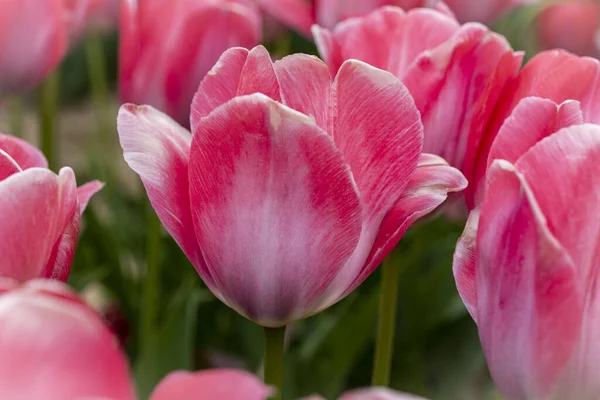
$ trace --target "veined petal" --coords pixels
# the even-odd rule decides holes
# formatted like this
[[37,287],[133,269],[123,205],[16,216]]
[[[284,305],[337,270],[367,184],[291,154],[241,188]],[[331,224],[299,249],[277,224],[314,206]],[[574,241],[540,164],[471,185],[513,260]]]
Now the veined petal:
[[453,274],[458,292],[464,304],[472,318],[477,324],[477,293],[476,270],[477,255],[476,250],[476,243],[480,212],[478,207],[470,212],[463,232],[457,243],[453,257]]
[[121,107],[117,121],[120,141],[126,162],[141,178],[153,207],[164,226],[200,273],[209,287],[214,287],[210,274],[206,268],[194,231],[190,206],[188,172],[189,154],[192,138],[191,134],[166,115],[149,106],[138,106],[127,104]]
[[342,65],[335,79],[333,87],[335,111],[332,134],[336,144],[350,168],[357,186],[363,208],[363,226],[360,241],[352,257],[338,274],[325,295],[325,303],[338,299],[357,278],[371,250],[383,219],[400,198],[416,167],[421,153],[423,136],[423,129],[418,112],[410,95],[401,82],[389,72],[377,69],[357,60],[349,60]]
[[44,155],[38,149],[22,139],[0,133],[0,149],[8,154],[19,166],[23,170],[34,167],[48,168],[48,164]]
[[516,164],[517,169],[523,174],[536,198],[540,208],[546,217],[549,229],[559,241],[568,251],[579,271],[582,284],[594,282],[598,274],[598,268],[600,261],[600,215],[597,210],[600,203],[600,166],[597,161],[600,156],[600,125],[585,124],[565,128],[541,141],[520,157]]
[[347,291],[347,293],[353,290],[377,268],[388,254],[393,250],[412,223],[433,211],[447,199],[449,193],[462,191],[467,185],[467,181],[459,170],[449,166],[446,161],[437,156],[425,153],[420,156],[419,162],[401,196],[392,208],[386,215],[380,227],[378,234],[372,247],[368,258],[356,279]]
[[42,399],[51,400],[105,398],[113,400],[135,400],[126,358],[116,343],[112,334],[104,325],[102,320],[64,285],[56,281],[38,280],[29,285],[6,292],[0,296],[0,384],[0,398],[16,400]]
[[77,194],[79,202],[79,208],[80,216],[84,212],[88,204],[92,197],[104,187],[104,183],[95,180],[85,184],[77,188]]
[[[313,28],[313,33],[319,52],[334,74],[345,59],[358,59],[376,67],[387,70],[402,79],[418,55],[427,50],[434,48],[449,38],[459,27],[458,23],[448,16],[436,11],[427,9],[418,9],[406,13],[400,8],[387,6],[378,9],[363,17],[349,19],[337,25],[332,33],[319,28]],[[435,25],[435,29],[430,28]]]
[[200,119],[210,114],[214,109],[237,96],[246,95],[256,93],[262,93],[276,100],[281,102],[280,85],[270,55],[264,47],[259,45],[249,51],[242,48],[232,48],[226,51],[215,65],[202,81],[194,98],[192,105],[191,119],[192,133],[197,128]]
[[[47,266],[60,236],[67,226],[77,208],[76,185],[72,170],[63,168],[60,177],[46,169],[33,168],[13,175],[0,182],[0,207],[3,217],[0,229],[0,275],[22,281],[42,276],[52,276],[52,268]],[[57,261],[59,269],[66,270],[70,267],[70,259],[66,257]]]
[[176,371],[169,374],[160,382],[151,395],[150,400],[209,400],[224,399],[265,400],[273,394],[273,390],[267,386],[255,376],[243,371],[224,369],[214,369],[196,372]]
[[267,326],[280,326],[291,320],[300,318],[313,311],[312,304],[352,253],[358,240],[361,224],[361,207],[351,174],[329,135],[316,126],[309,118],[260,94],[237,98],[225,104],[200,121],[193,138],[190,160],[190,189],[195,231],[209,268],[228,305],[257,323]]
[[584,123],[579,101],[569,100],[559,105],[550,100],[537,97],[527,97],[519,102],[511,115],[504,123],[491,147],[488,162],[488,167],[496,159],[503,159],[513,163],[539,141],[565,127]]
[[54,207],[53,211],[57,213],[60,222],[63,226],[58,225],[58,235],[47,262],[46,267],[41,277],[47,277],[60,280],[66,282],[70,271],[71,265],[79,235],[80,227],[80,220],[78,198],[75,177],[74,173],[70,168],[66,167],[59,172],[58,181],[60,187],[58,195],[59,204]]
[[325,131],[329,132],[333,129],[331,125],[332,121],[331,108],[331,78],[328,67],[318,57],[302,54],[293,54],[275,62],[274,66],[281,89],[281,95],[285,105],[314,119],[316,124]]
[[[481,210],[477,235],[476,281],[477,289],[477,320],[481,341],[491,374],[503,395],[509,398],[548,398],[578,342],[583,314],[583,299],[574,263],[567,251],[552,234],[525,177],[506,161],[498,160],[491,165],[488,177],[488,186]],[[538,164],[537,169],[547,168],[545,164]]]

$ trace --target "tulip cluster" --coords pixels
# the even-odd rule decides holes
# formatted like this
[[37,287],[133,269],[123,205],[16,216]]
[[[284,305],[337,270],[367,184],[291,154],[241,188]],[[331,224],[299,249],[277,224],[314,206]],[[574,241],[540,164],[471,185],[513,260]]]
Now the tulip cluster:
[[[120,5],[119,92],[122,104],[115,122],[125,162],[140,178],[153,210],[213,296],[265,330],[264,380],[248,372],[228,368],[169,372],[153,389],[149,400],[281,399],[286,326],[320,313],[352,293],[382,264],[381,310],[373,387],[346,391],[338,400],[419,400],[388,388],[394,330],[395,282],[386,282],[397,258],[390,256],[412,224],[436,211],[466,224],[455,250],[452,269],[459,295],[475,323],[491,376],[505,400],[594,400],[600,398],[600,350],[595,321],[600,315],[596,285],[600,236],[600,61],[561,50],[543,50],[522,66],[524,55],[484,24],[528,1],[415,1],[123,0]],[[85,208],[103,184],[96,180],[78,187],[70,166],[53,173],[43,152],[22,139],[0,133],[0,399],[88,399],[135,400],[138,396],[125,351],[102,315],[67,285]],[[69,47],[89,26],[117,9],[113,2],[62,0],[5,0],[0,27],[0,97],[36,87],[57,66]],[[261,43],[263,19],[269,15],[313,38],[320,55],[290,54],[276,61]],[[543,40],[586,54],[593,53],[581,37],[563,43],[554,21],[558,7],[575,15],[579,3],[544,5],[536,18]]]

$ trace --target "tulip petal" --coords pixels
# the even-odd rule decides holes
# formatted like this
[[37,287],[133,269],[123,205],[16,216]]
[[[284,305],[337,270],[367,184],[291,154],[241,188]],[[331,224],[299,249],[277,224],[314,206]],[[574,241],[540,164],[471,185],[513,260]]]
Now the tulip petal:
[[368,258],[360,274],[347,292],[352,291],[378,267],[386,256],[394,249],[407,229],[417,220],[433,211],[447,199],[449,193],[463,190],[467,185],[467,181],[459,170],[449,166],[446,161],[437,156],[425,153],[421,155],[420,160],[401,196],[393,207],[386,215],[382,223]]
[[151,395],[150,400],[206,400],[223,399],[266,400],[272,395],[273,391],[255,376],[243,371],[224,369],[215,369],[196,372],[176,371],[169,374],[160,382]]
[[66,281],[69,275],[71,265],[79,235],[80,227],[80,215],[78,211],[78,199],[75,185],[75,176],[73,172],[70,168],[64,168],[60,171],[58,179],[60,187],[60,191],[58,197],[61,202],[53,211],[59,215],[64,222],[48,259],[45,270],[41,276]]
[[[477,268],[476,272],[477,292],[477,321],[483,348],[493,378],[505,397],[512,398],[547,398],[564,366],[568,361],[577,342],[583,314],[583,297],[579,288],[578,277],[573,261],[566,250],[551,233],[527,180],[508,161],[496,160],[489,170],[487,193],[499,193],[503,195],[486,195],[482,205],[477,235]],[[548,168],[545,163],[537,165],[536,169]]]
[[[73,172],[67,168],[62,170],[59,177],[49,170],[34,168],[13,175],[0,182],[0,206],[3,216],[0,232],[0,275],[22,281],[41,276],[53,277],[55,269],[62,279],[70,268],[70,250],[65,253],[56,254],[59,238],[68,225],[77,209],[76,187]],[[54,253],[53,262],[47,262]]]
[[478,207],[470,212],[463,232],[457,243],[453,257],[453,273],[459,295],[472,318],[477,324],[477,297],[476,274],[476,242],[480,211]]
[[226,51],[212,69],[202,81],[194,98],[192,105],[191,119],[192,133],[197,128],[200,119],[211,113],[214,109],[237,96],[246,95],[256,93],[262,93],[277,101],[281,101],[280,86],[270,55],[264,47],[259,45],[249,51],[242,48],[233,48]]
[[[433,10],[425,9],[418,9],[405,13],[402,9],[395,7],[383,7],[363,17],[350,19],[337,25],[332,33],[317,27],[312,29],[319,52],[334,74],[345,59],[358,59],[376,67],[390,71],[401,80],[418,55],[439,45],[449,38],[459,27],[458,23],[448,16]],[[432,25],[437,28],[431,30]]]
[[342,65],[335,79],[333,86],[335,113],[333,137],[338,148],[342,153],[345,161],[350,167],[360,195],[363,208],[363,227],[360,241],[352,257],[338,273],[320,303],[328,305],[333,301],[337,301],[355,281],[365,263],[377,235],[381,222],[402,194],[419,160],[422,146],[422,126],[418,112],[409,93],[399,80],[387,71],[380,70],[356,60],[349,60]]
[[190,190],[195,230],[209,268],[228,305],[259,324],[267,326],[280,326],[313,310],[312,305],[353,251],[358,240],[361,223],[361,209],[352,176],[330,136],[319,128],[307,117],[260,94],[237,98],[223,105],[201,121],[194,135],[190,159]]
[[197,243],[194,231],[190,206],[188,172],[189,154],[192,138],[191,134],[166,115],[149,106],[138,106],[127,104],[121,107],[118,117],[118,133],[126,162],[141,178],[151,203],[163,225],[184,252],[196,269],[202,273],[207,285],[213,286],[210,274],[206,269],[203,257]]
[[578,267],[584,282],[588,282],[595,275],[600,259],[598,248],[600,241],[600,215],[596,212],[600,199],[600,182],[597,178],[600,174],[600,166],[598,162],[600,155],[600,126],[587,124],[565,128],[536,144],[517,161],[516,166],[524,175],[529,183],[542,211],[546,216],[549,228],[569,253]]
[[571,100],[566,101],[559,106],[551,100],[535,97],[529,97],[520,101],[509,118],[504,123],[491,147],[488,162],[488,166],[496,159],[503,159],[513,163],[539,141],[567,126],[583,124],[583,115],[581,111],[579,102]]
[[0,150],[0,181],[1,181],[14,174],[22,171],[16,161],[8,154],[1,149]]
[[416,396],[398,392],[387,388],[379,387],[371,387],[373,388],[360,389],[345,393],[337,400],[427,400],[423,398]]
[[241,76],[249,51],[244,48],[235,47],[225,51],[217,62],[202,81],[194,97],[191,107],[191,131],[195,132],[199,120],[207,115],[220,105],[234,98],[237,94]]
[[11,136],[0,133],[0,149],[7,153],[19,166],[23,170],[35,167],[48,168],[48,163],[42,152],[24,140]]
[[112,334],[104,325],[101,319],[69,290],[58,282],[45,280],[6,292],[0,298],[0,398],[15,400],[41,399],[50,400],[105,398],[113,400],[134,400],[135,396],[125,356],[118,347]]
[[303,54],[293,54],[275,62],[274,66],[281,88],[281,94],[285,105],[314,119],[317,125],[328,133],[334,128],[330,125],[332,121],[330,113],[331,79],[327,66],[317,57]]
[[80,216],[84,212],[88,204],[92,197],[104,187],[104,183],[95,180],[78,187],[77,192],[79,203],[79,208]]

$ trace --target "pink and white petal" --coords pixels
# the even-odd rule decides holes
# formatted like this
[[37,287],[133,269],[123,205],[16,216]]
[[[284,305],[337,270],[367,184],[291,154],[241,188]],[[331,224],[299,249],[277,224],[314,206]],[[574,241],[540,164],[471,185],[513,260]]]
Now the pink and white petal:
[[42,152],[27,142],[19,138],[12,136],[0,133],[0,150],[2,150],[11,156],[11,157],[19,166],[23,170],[34,167],[48,168],[48,164],[46,159]]
[[1,181],[14,174],[22,171],[20,167],[17,163],[11,156],[1,149],[0,150],[0,181]]
[[477,324],[477,296],[476,273],[476,243],[480,212],[479,207],[470,212],[463,233],[457,242],[453,258],[453,274],[458,292],[464,304],[472,318]]
[[104,187],[104,183],[99,181],[95,180],[87,183],[77,188],[77,194],[79,202],[79,211],[80,215],[82,215],[92,197]]
[[328,132],[332,131],[331,103],[331,77],[327,66],[317,57],[303,54],[293,54],[275,62],[274,66],[281,89],[281,95],[285,105],[314,119],[319,127]]
[[314,22],[314,11],[310,0],[257,0],[260,6],[270,14],[271,16],[305,35],[310,37],[310,30],[311,26]]
[[79,235],[80,227],[80,219],[78,199],[75,176],[73,172],[70,168],[66,167],[60,170],[58,178],[59,190],[58,198],[60,203],[55,206],[53,211],[57,214],[57,223],[58,235],[47,262],[41,277],[56,279],[66,282],[68,278]]
[[71,170],[65,170],[60,177],[46,169],[33,168],[13,175],[0,182],[0,209],[3,215],[0,230],[0,266],[0,276],[12,278],[21,282],[38,277],[43,276],[57,240],[67,225],[72,215],[72,209],[76,210],[77,202],[76,194],[71,199],[68,195],[76,190],[74,177]]
[[574,262],[578,266],[582,283],[595,281],[600,260],[598,245],[600,241],[600,215],[597,208],[600,203],[600,182],[597,178],[600,174],[600,166],[597,161],[600,156],[600,125],[585,124],[565,128],[536,144],[517,161],[516,166],[529,183],[542,211],[546,217],[549,229],[569,252]]
[[344,393],[338,400],[427,400],[423,398],[413,395],[402,393],[388,388],[380,387],[374,387],[370,388],[360,389]]
[[313,304],[356,247],[361,229],[361,207],[351,174],[329,135],[318,127],[307,117],[260,94],[235,98],[201,120],[193,139],[190,160],[190,188],[194,225],[199,242],[211,273],[227,304],[243,315],[264,326],[281,326],[292,320],[301,318],[313,311]]
[[547,225],[545,217],[537,203],[536,198],[524,176],[516,170],[515,166],[504,160],[496,160],[489,169],[487,193],[501,193],[502,195],[487,195],[482,205],[477,236],[476,280],[477,290],[477,320],[481,342],[493,378],[504,396],[510,398],[547,398],[578,342],[583,316],[583,305],[584,295],[580,289],[578,272],[568,252],[552,234]]
[[117,123],[120,142],[124,152],[124,157],[129,166],[140,176],[152,205],[162,223],[210,287],[215,286],[207,269],[195,236],[190,207],[188,172],[189,154],[192,138],[191,134],[169,117],[149,106],[138,106],[127,104],[120,108]]
[[346,294],[350,293],[379,266],[384,259],[396,246],[407,229],[417,220],[433,211],[445,201],[450,193],[462,191],[467,185],[467,181],[459,170],[449,166],[446,161],[437,156],[425,153],[421,155],[419,162],[402,194],[382,221],[376,237],[367,259],[352,285],[347,289]]
[[128,368],[126,357],[119,348],[112,334],[97,315],[63,285],[57,287],[57,281],[37,280],[35,284],[13,289],[0,296],[0,351],[3,355],[0,360],[0,398],[19,400],[36,399],[58,400],[92,398],[109,398],[113,400],[132,400],[136,398]]
[[195,132],[197,126],[200,119],[211,113],[215,108],[237,96],[238,89],[242,72],[248,56],[249,50],[239,47],[235,47],[227,50],[223,53],[217,62],[202,80],[193,100],[191,107],[191,131]]
[[177,39],[179,43],[175,46],[167,47],[163,56],[168,57],[165,68],[164,92],[167,103],[167,110],[169,115],[175,116],[178,122],[185,124],[189,121],[190,105],[197,90],[197,86],[219,59],[223,52],[233,46],[251,48],[260,42],[261,34],[261,18],[258,10],[254,4],[250,2],[246,3],[225,1],[220,2],[192,2],[194,6],[189,6],[190,2],[182,6],[191,8],[178,10],[183,16],[180,25],[170,29],[178,32]]
[[550,100],[537,97],[527,97],[519,102],[511,115],[504,123],[491,147],[488,162],[488,167],[496,159],[503,159],[513,163],[539,141],[565,127],[584,123],[579,101],[569,100],[559,105]]
[[150,400],[206,400],[223,399],[266,400],[275,392],[255,376],[245,371],[228,369],[213,369],[196,372],[176,371],[166,376],[158,385],[151,394]]
[[[460,27],[456,21],[441,13],[428,9],[418,9],[405,13],[402,9],[395,7],[382,7],[363,17],[349,19],[337,25],[333,32],[333,40],[339,49],[341,61],[349,59],[358,59],[376,67],[387,70],[402,79],[418,55],[425,51],[433,49],[448,39]],[[336,66],[329,63],[333,57],[325,55],[336,49],[330,45],[327,45],[328,41],[318,37],[323,35],[317,28],[314,32],[320,53],[328,63],[333,72],[337,71]],[[416,37],[420,37],[418,41],[412,40]],[[431,30],[432,25],[437,28]]]
[[261,93],[277,101],[282,101],[280,87],[277,75],[270,55],[264,46],[260,45],[253,48],[249,53],[240,78],[240,83],[236,95],[241,96],[256,93]]
[[332,88],[335,97],[331,102],[336,105],[332,134],[338,148],[349,166],[357,186],[363,208],[363,223],[360,241],[348,263],[339,272],[319,303],[329,305],[340,298],[359,276],[378,234],[379,228],[384,218],[401,196],[418,162],[421,153],[423,137],[423,129],[418,111],[408,91],[400,81],[390,73],[376,68],[357,60],[348,60],[341,66]]

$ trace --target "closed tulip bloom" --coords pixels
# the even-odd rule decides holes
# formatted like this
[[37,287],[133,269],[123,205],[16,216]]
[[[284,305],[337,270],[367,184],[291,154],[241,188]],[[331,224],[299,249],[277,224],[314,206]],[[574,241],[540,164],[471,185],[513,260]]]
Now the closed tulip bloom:
[[468,207],[472,209],[481,203],[484,191],[486,170],[492,160],[489,156],[491,147],[507,119],[523,99],[532,96],[548,99],[557,104],[570,100],[578,101],[581,112],[582,122],[600,123],[600,64],[598,60],[587,57],[579,57],[562,50],[553,50],[539,53],[529,61],[519,73],[517,77],[509,82],[504,89],[491,117],[482,125],[478,125],[472,145],[475,149],[470,153],[470,159],[466,161],[470,168],[462,170],[470,183],[464,193]]
[[1,399],[20,400],[42,399],[47,400],[88,399],[135,400],[135,396],[126,359],[114,337],[104,325],[102,319],[96,314],[60,281],[37,280],[20,287],[0,282],[0,313],[0,395]]
[[192,104],[191,123],[193,135],[153,108],[124,105],[118,116],[118,129],[126,161],[140,175],[155,211],[214,294],[238,312],[261,325],[275,327],[315,313],[335,303],[356,288],[389,253],[412,222],[437,207],[451,191],[460,190],[467,184],[462,175],[437,156],[422,154],[422,126],[417,109],[406,88],[393,75],[355,60],[344,63],[333,80],[326,65],[315,57],[300,54],[289,56],[274,63],[261,45],[249,52],[243,48],[228,49],[202,82]]
[[151,394],[150,400],[213,400],[217,399],[238,400],[267,400],[274,391],[255,376],[247,372],[228,369],[215,369],[196,372],[177,371],[169,374],[161,381]]
[[496,104],[505,86],[517,74],[523,54],[513,52],[506,40],[478,23],[471,23],[460,26],[456,20],[445,14],[432,10],[420,9],[407,12],[395,7],[384,7],[364,17],[348,20],[340,24],[332,31],[315,26],[313,30],[319,51],[332,70],[336,71],[344,60],[355,58],[389,71],[402,80],[415,100],[424,124],[424,151],[440,156],[469,176],[483,127],[491,117]]
[[195,90],[202,79],[224,51],[233,46],[252,47],[259,43],[261,32],[261,19],[259,11],[251,0],[123,0],[120,21],[120,75],[119,80],[120,94],[123,101],[150,105],[166,113],[184,125],[188,123],[189,109]]
[[67,167],[61,169],[58,175],[47,169],[47,162],[41,152],[24,141],[4,134],[0,134],[0,221],[0,255],[0,277],[7,277],[20,281],[38,278],[50,278],[67,281],[80,229],[80,216],[92,196],[102,188],[102,184],[94,181],[77,188],[73,171]]
[[600,26],[600,4],[594,0],[568,0],[548,4],[536,18],[536,24],[539,42],[542,47],[547,49],[554,48],[562,48],[580,55],[598,55],[598,30]]
[[423,398],[416,396],[398,392],[387,388],[379,387],[374,387],[372,388],[368,388],[350,391],[342,395],[338,400],[427,400]]
[[[488,170],[482,205],[472,212],[454,255],[454,272],[459,293],[477,324],[481,341],[491,374],[506,400],[592,400],[600,398],[600,383],[597,378],[600,356],[600,348],[597,343],[600,309],[595,287],[599,230],[597,207],[600,199],[600,168],[597,161],[600,154],[600,126],[591,124],[569,125],[568,120],[577,114],[578,103],[570,102],[558,106],[547,99],[532,98],[519,104],[499,134],[491,153],[494,158]],[[548,131],[549,122],[532,119],[543,115],[556,120],[555,128],[568,125],[554,133]]]
[[63,0],[3,0],[0,6],[0,51],[2,55],[0,62],[0,97],[28,90],[39,84],[51,71],[55,69],[66,53],[69,41],[69,35],[68,14],[64,6]]

